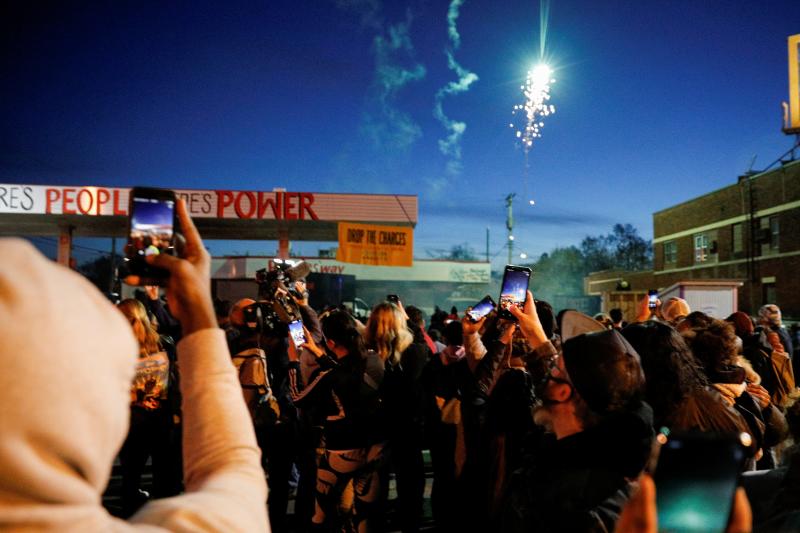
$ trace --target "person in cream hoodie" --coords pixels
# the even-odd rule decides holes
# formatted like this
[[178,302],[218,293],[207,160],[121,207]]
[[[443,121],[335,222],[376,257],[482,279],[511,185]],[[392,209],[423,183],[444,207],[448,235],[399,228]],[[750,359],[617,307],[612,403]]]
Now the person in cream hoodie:
[[87,281],[79,275],[46,259],[23,239],[0,239],[0,433],[0,531],[188,531],[269,531],[266,504],[267,490],[255,436],[226,344],[224,332],[217,327],[210,291],[210,259],[182,201],[177,211],[186,240],[184,259],[163,255],[147,258],[151,263],[169,270],[168,293],[172,310],[183,326],[184,337],[177,347],[183,397],[185,494],[150,502],[126,522],[111,516],[101,505],[101,495],[108,482],[113,461],[125,437],[129,421],[130,386],[138,349],[127,320]]

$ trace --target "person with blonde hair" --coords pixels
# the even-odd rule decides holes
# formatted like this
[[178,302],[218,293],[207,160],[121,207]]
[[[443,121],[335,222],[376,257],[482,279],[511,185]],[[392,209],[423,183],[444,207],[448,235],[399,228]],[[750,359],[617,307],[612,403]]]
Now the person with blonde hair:
[[397,365],[400,361],[402,353],[412,344],[414,338],[407,324],[405,315],[401,308],[389,302],[383,302],[374,307],[367,323],[365,333],[365,340],[368,346],[374,350],[386,362],[392,365]]
[[[389,442],[390,465],[396,473],[398,514],[402,531],[416,531],[421,523],[425,476],[422,452],[424,437],[425,394],[422,379],[422,373],[432,355],[418,326],[408,320],[402,304],[398,303],[382,302],[374,307],[366,325],[365,338],[367,348],[374,350],[384,360],[385,372],[382,388]],[[389,484],[383,483],[384,492]]]
[[140,301],[132,298],[128,298],[117,304],[117,308],[129,321],[139,345],[140,356],[146,356],[160,351],[160,337],[152,323],[144,306]]
[[161,337],[152,323],[145,306],[137,299],[125,299],[117,305],[118,310],[123,314],[130,324],[139,347],[139,358],[136,375],[131,391],[131,422],[128,434],[119,453],[122,475],[122,516],[131,516],[151,496],[140,489],[141,478],[148,458],[152,458],[153,478],[152,497],[159,498],[173,496],[181,493],[182,477],[179,422],[180,418],[180,400],[177,396],[177,366],[174,346],[168,337]]

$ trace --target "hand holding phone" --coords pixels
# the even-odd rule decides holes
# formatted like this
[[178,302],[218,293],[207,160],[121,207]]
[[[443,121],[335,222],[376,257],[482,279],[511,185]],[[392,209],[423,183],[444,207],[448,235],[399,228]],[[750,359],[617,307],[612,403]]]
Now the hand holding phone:
[[476,322],[494,310],[496,306],[490,295],[487,295],[467,312],[467,315],[472,322]]
[[648,292],[648,308],[652,310],[656,308],[658,304],[658,291],[655,289],[650,289]]
[[301,320],[297,320],[290,322],[288,326],[290,335],[296,348],[300,348],[302,345],[306,344],[307,340],[305,334],[305,329]]
[[512,306],[523,309],[527,298],[528,288],[532,271],[527,267],[508,265],[505,268],[501,288],[499,303],[498,313],[500,317],[510,320],[516,320],[509,309]]
[[127,283],[135,285],[151,285],[164,286],[169,275],[168,271],[153,265],[146,260],[147,257],[165,254],[174,255],[177,231],[176,198],[174,192],[169,190],[138,187],[131,189],[129,201],[128,241],[125,248],[124,263],[121,268],[121,276]]
[[166,254],[147,256],[145,260],[149,266],[157,267],[169,272],[169,276],[165,279],[170,307],[170,311],[181,324],[183,335],[187,336],[195,331],[218,327],[210,290],[210,273],[211,259],[187,211],[185,201],[177,201],[177,212],[185,242],[181,258]]
[[395,304],[399,304],[400,300],[398,295],[396,294],[388,294],[387,297],[387,301]]

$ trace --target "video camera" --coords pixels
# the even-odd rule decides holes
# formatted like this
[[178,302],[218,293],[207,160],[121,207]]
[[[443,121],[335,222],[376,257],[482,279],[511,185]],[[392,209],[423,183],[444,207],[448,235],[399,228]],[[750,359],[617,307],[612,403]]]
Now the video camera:
[[276,259],[273,263],[274,269],[264,268],[257,271],[255,277],[258,287],[257,301],[243,309],[245,323],[250,329],[275,336],[286,336],[289,322],[301,320],[301,316],[298,305],[291,295],[296,293],[293,286],[294,281],[304,278],[310,273],[310,267],[305,261],[294,265]]

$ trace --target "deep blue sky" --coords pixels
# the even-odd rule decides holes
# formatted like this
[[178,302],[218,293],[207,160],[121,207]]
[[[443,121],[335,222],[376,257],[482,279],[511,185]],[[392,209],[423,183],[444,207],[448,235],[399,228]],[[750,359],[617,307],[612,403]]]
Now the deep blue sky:
[[[536,61],[539,44],[539,4],[535,1],[465,0],[456,23],[461,41],[454,58],[480,78],[464,93],[443,98],[445,115],[468,125],[461,141],[461,173],[447,173],[448,159],[437,146],[447,133],[433,115],[436,91],[456,77],[446,60],[448,1],[292,0],[249,2],[4,2],[0,10],[0,182],[272,190],[273,186],[303,191],[418,193],[420,213],[415,254],[466,242],[483,253],[486,227],[490,227],[493,255],[505,242],[503,197],[513,191],[521,196],[515,205],[517,248],[533,256],[557,246],[578,243],[584,235],[606,233],[614,222],[632,222],[646,238],[652,238],[652,212],[734,182],[757,155],[755,169],[772,162],[791,145],[781,131],[781,102],[787,99],[786,36],[800,32],[800,2],[713,0],[555,0],[551,1],[547,54],[556,71],[551,102],[557,107],[530,153],[529,194],[537,200],[535,208],[524,205],[523,157],[508,126],[526,69]],[[213,243],[212,252],[272,252],[275,246],[251,243]],[[299,244],[298,252],[315,254],[316,246]]]

